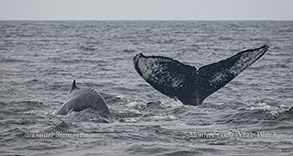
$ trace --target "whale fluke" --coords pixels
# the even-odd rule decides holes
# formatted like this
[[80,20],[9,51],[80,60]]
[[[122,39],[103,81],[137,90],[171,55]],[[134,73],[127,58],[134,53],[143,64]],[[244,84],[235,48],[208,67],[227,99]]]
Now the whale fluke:
[[201,67],[197,70],[195,67],[181,63],[180,62],[167,57],[157,56],[145,56],[141,53],[135,56],[133,60],[135,68],[139,75],[147,82],[153,87],[160,92],[169,97],[179,99],[183,104],[188,105],[201,105],[204,99],[224,86],[228,83],[244,70],[265,54],[269,47],[270,46],[265,45],[255,49],[251,49],[240,52],[233,56],[224,60]]

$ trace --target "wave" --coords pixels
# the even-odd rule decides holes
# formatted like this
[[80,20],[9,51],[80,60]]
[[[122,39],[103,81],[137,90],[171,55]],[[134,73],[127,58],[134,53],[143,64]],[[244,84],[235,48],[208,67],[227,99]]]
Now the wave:
[[28,63],[32,61],[22,59],[14,58],[0,58],[0,63]]
[[237,125],[246,124],[244,125],[251,124],[255,124],[261,127],[265,127],[268,126],[273,123],[277,125],[281,125],[283,120],[284,121],[289,122],[293,122],[293,117],[292,108],[284,106],[275,106],[269,105],[265,103],[253,103],[249,104],[244,106],[245,107],[240,107],[235,110],[230,111],[234,113],[227,115],[228,114],[221,116],[221,117],[217,122],[221,124],[233,124]]

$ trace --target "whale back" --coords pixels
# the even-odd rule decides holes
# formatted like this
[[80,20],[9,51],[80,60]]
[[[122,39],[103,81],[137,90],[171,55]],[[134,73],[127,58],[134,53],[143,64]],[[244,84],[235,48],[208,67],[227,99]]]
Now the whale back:
[[57,112],[56,114],[63,115],[65,115],[70,112],[73,111],[77,112],[82,111],[89,108],[93,110],[95,110],[102,116],[108,116],[110,113],[105,101],[103,97],[98,92],[91,88],[88,88],[80,89],[77,87],[76,86],[75,81],[74,81],[69,95],[61,107]]

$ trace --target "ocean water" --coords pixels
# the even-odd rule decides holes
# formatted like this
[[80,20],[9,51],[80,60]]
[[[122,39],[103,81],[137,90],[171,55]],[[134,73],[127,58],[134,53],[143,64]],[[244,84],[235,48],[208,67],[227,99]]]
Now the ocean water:
[[[289,156],[293,155],[293,22],[287,21],[139,21],[0,21],[0,155],[88,155],[108,155],[112,156],[129,155],[183,156],[196,155],[280,155]],[[270,49],[266,54],[227,85],[207,98],[201,106],[186,106],[161,94],[145,82],[135,71],[132,59],[137,54],[166,56],[187,64],[198,67],[215,62],[231,56],[242,50],[259,47],[265,44],[269,45]],[[64,116],[54,114],[68,95],[73,80],[77,80],[77,86],[81,88],[91,87],[100,92],[104,97],[112,114],[111,118],[102,118],[98,116],[91,110],[70,113]]]

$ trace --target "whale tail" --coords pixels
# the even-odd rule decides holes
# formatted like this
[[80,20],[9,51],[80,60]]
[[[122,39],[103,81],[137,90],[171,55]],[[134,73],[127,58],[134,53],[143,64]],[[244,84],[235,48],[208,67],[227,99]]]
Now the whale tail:
[[240,52],[233,56],[224,60],[201,67],[197,70],[195,67],[183,64],[178,61],[174,60],[170,58],[159,56],[144,56],[142,53],[135,56],[133,60],[135,68],[141,77],[153,87],[165,95],[170,97],[179,99],[183,104],[190,105],[201,105],[205,98],[206,98],[227,84],[244,70],[265,54],[269,47],[270,46],[265,45],[255,49],[251,49]]

